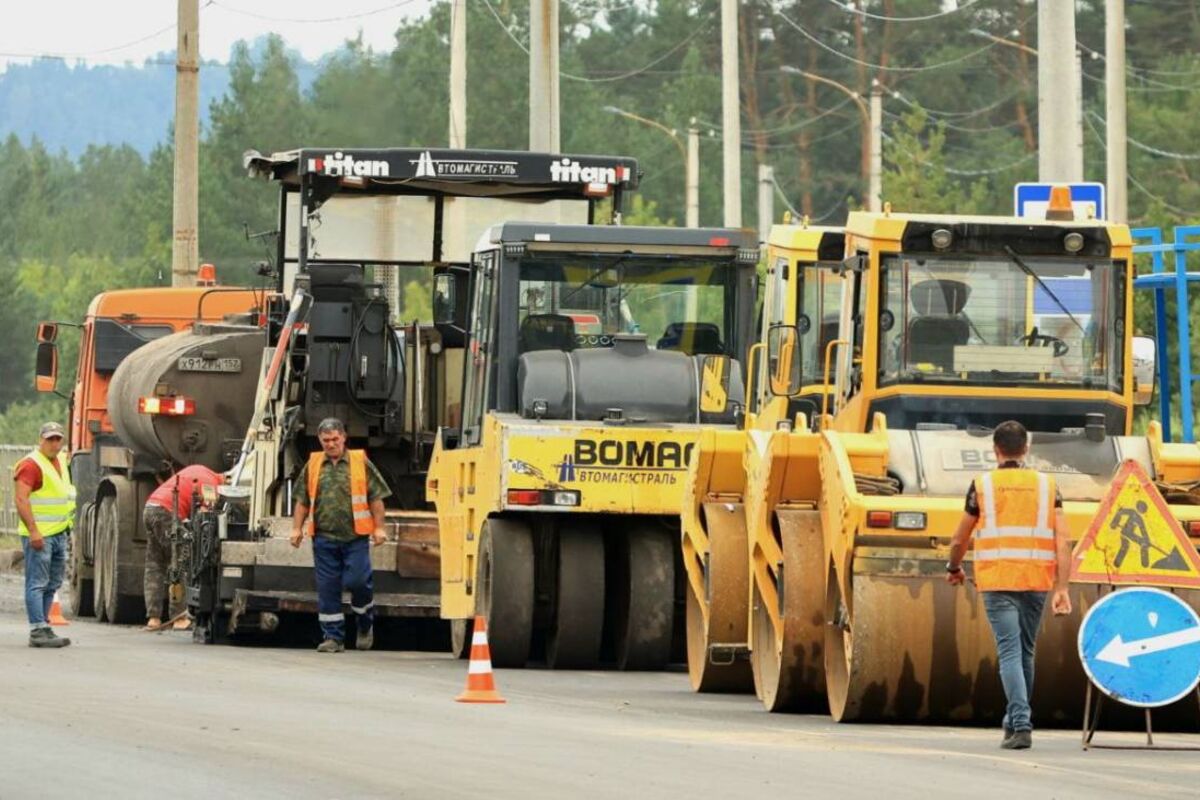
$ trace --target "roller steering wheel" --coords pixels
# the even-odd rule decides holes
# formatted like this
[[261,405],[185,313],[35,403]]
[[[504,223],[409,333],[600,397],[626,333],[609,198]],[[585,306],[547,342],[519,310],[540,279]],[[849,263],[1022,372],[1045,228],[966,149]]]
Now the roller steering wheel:
[[1019,338],[1018,343],[1023,344],[1028,347],[1040,347],[1053,346],[1053,357],[1061,357],[1070,351],[1070,347],[1063,339],[1050,335],[1039,333],[1035,326],[1028,334]]

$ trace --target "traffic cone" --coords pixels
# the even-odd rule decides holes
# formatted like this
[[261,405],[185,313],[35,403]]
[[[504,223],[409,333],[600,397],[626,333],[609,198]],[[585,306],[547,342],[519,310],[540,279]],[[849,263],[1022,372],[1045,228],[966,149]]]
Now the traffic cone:
[[53,626],[66,626],[70,624],[68,620],[63,616],[59,597],[59,593],[56,589],[52,603],[49,616],[49,623]]
[[469,703],[506,703],[505,699],[500,696],[495,688],[489,648],[487,639],[486,620],[481,616],[476,616],[474,624],[466,690],[456,698],[456,702]]

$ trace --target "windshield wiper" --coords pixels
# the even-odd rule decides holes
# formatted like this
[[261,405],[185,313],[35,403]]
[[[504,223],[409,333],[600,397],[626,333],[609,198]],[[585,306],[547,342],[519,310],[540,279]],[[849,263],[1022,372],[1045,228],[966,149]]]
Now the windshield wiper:
[[584,289],[591,287],[591,283],[601,274],[606,271],[616,269],[630,258],[631,253],[626,252],[622,254],[611,264],[603,264],[595,270],[579,285],[575,287],[564,297],[560,297],[558,301],[560,306]]
[[1013,263],[1034,280],[1037,284],[1069,318],[1086,338],[1087,334],[1084,328],[1058,297],[1048,286],[1041,277],[1036,274],[1015,252],[1010,246],[1005,245],[1005,250]]

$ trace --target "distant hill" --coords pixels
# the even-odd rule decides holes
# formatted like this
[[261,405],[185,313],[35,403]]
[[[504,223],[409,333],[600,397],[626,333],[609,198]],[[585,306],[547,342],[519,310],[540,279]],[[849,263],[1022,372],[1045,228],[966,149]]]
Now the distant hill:
[[[64,151],[76,158],[91,144],[128,144],[145,155],[168,136],[174,112],[174,51],[150,58],[144,63],[119,66],[74,64],[57,59],[40,59],[27,64],[11,64],[0,73],[0,141],[13,132],[26,144],[35,136],[52,152]],[[224,64],[212,63],[201,66],[200,93],[201,125],[207,124],[209,104],[224,94],[229,84],[229,72]],[[315,77],[319,67],[293,56],[302,88],[308,86]],[[254,54],[262,43],[257,40],[250,48]]]

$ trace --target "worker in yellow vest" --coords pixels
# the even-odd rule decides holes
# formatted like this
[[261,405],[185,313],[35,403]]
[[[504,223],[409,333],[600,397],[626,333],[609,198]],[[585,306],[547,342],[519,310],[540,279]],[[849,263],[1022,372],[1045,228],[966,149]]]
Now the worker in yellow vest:
[[351,609],[356,619],[356,648],[368,651],[373,645],[373,583],[369,544],[385,543],[384,500],[392,493],[363,450],[346,450],[346,428],[339,418],[327,418],[320,423],[317,435],[323,451],[313,453],[297,481],[296,500],[290,541],[293,547],[300,547],[306,526],[313,541],[313,556],[318,598],[318,618],[323,638],[317,650],[326,654],[344,651],[344,615],[342,609],[342,592],[349,591]]
[[1032,726],[1029,700],[1033,689],[1035,645],[1048,592],[1053,591],[1052,610],[1057,616],[1071,613],[1068,585],[1070,550],[1067,525],[1062,510],[1062,500],[1053,478],[1023,465],[1029,449],[1029,434],[1021,423],[1009,420],[996,427],[992,440],[998,468],[975,479],[968,491],[964,513],[951,544],[946,580],[953,585],[963,585],[965,578],[962,562],[969,542],[975,538],[974,575],[997,646],[1000,676],[1007,700],[1002,749],[1026,749],[1032,746]]
[[39,446],[13,467],[15,503],[19,518],[19,533],[22,538],[25,568],[25,601],[28,620],[31,627],[29,646],[40,648],[58,648],[68,646],[71,640],[55,635],[48,621],[55,594],[63,582],[70,530],[74,520],[76,491],[71,480],[64,452],[64,429],[58,422],[48,422],[41,427]]

